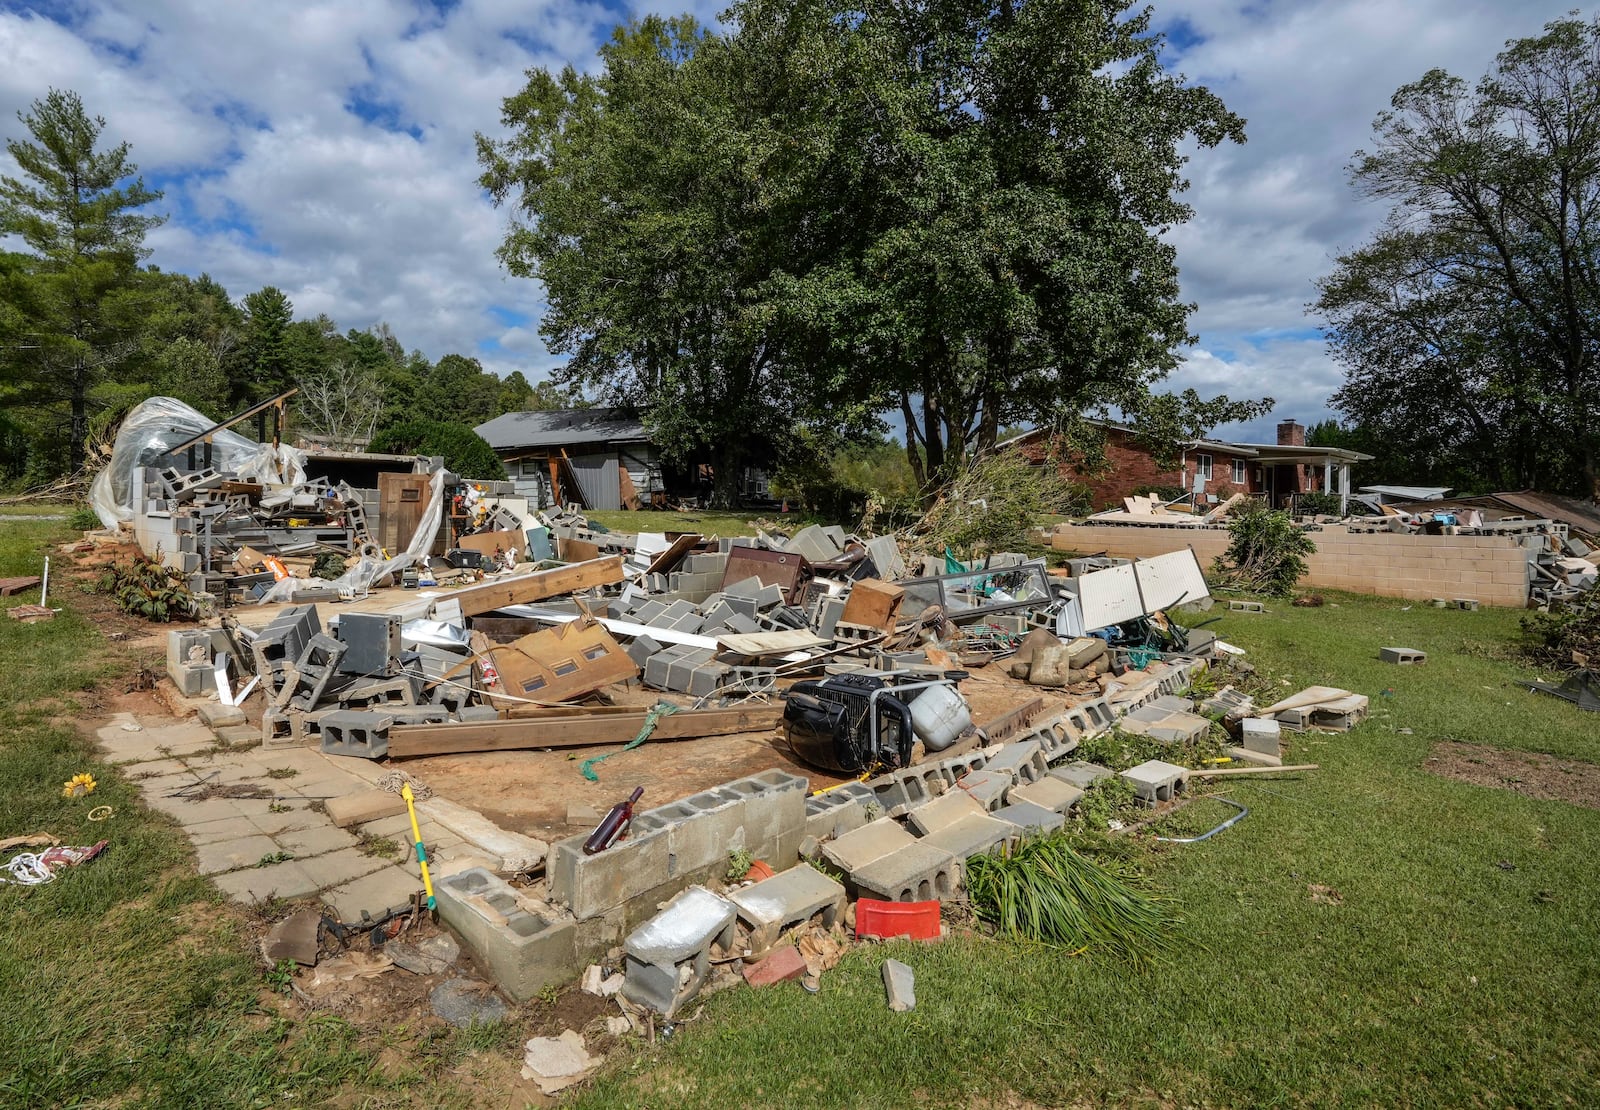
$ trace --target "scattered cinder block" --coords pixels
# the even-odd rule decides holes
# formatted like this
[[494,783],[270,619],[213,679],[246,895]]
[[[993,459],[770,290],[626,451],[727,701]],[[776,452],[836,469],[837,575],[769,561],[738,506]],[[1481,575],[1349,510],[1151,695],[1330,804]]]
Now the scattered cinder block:
[[971,816],[983,816],[987,810],[971,794],[961,789],[956,789],[910,810],[907,816],[920,835],[925,837],[947,826]]
[[1157,760],[1150,760],[1122,772],[1121,777],[1132,785],[1137,796],[1150,805],[1172,800],[1182,791],[1187,782],[1189,772],[1186,768]]
[[1385,662],[1402,665],[1409,665],[1426,663],[1426,653],[1416,649],[1401,647],[1386,647],[1380,649],[1380,660]]
[[879,857],[863,867],[851,871],[851,879],[864,895],[891,902],[944,901],[954,897],[959,887],[961,872],[960,860],[952,854],[924,841],[913,840],[910,844]]
[[1015,774],[1010,771],[999,771],[987,766],[982,770],[970,772],[957,781],[956,787],[969,795],[986,810],[993,810],[1004,804],[1005,795],[1018,782]]
[[392,715],[378,711],[360,710],[335,710],[322,713],[319,717],[320,743],[323,754],[369,759],[380,759],[386,754],[389,730],[396,720]]
[[738,916],[749,927],[751,952],[760,954],[773,946],[785,929],[803,924],[820,912],[823,927],[830,929],[842,918],[846,895],[844,887],[808,864],[800,864],[763,881],[731,892],[728,897],[738,909]]
[[1369,698],[1365,695],[1353,694],[1344,698],[1310,707],[1311,716],[1310,723],[1314,727],[1330,731],[1343,732],[1355,727],[1367,718],[1369,711]]
[[1228,610],[1234,612],[1265,613],[1263,602],[1233,599],[1228,601]]
[[1052,770],[1051,776],[1085,791],[1098,780],[1110,777],[1115,774],[1111,769],[1100,765],[1079,760]]
[[1023,835],[1051,831],[1062,827],[1065,819],[1060,812],[1025,801],[1018,801],[995,811],[992,816],[994,820],[1007,823],[1013,826]]
[[1281,755],[1281,725],[1275,719],[1253,718],[1246,718],[1240,722],[1240,736],[1241,746],[1248,750],[1277,758]]
[[920,843],[941,849],[962,860],[988,852],[1012,838],[1014,834],[1014,826],[987,813],[979,813],[966,816],[942,826],[922,838]]
[[1051,775],[1035,783],[1014,786],[1007,795],[1007,804],[1028,803],[1059,813],[1065,813],[1083,797],[1085,790],[1064,780]]
[[840,836],[822,846],[823,855],[831,863],[852,875],[881,857],[916,843],[916,839],[895,820],[885,817],[871,822],[860,828]]
[[884,961],[881,969],[889,1007],[894,1012],[905,1012],[914,1009],[916,1003],[914,987],[915,977],[913,969],[897,960],[889,959]]
[[985,769],[992,772],[1011,773],[1020,781],[1034,782],[1046,776],[1049,768],[1038,740],[1027,739],[1007,743],[996,753],[991,756]]
[[1475,599],[1456,598],[1453,602],[1455,608],[1467,611],[1475,611],[1479,609],[1481,603]]

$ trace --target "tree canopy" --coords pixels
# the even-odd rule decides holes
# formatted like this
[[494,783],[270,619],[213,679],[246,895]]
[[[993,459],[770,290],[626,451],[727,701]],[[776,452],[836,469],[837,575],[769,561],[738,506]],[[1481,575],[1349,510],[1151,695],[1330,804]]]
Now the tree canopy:
[[[549,296],[542,331],[551,350],[571,356],[562,377],[639,406],[657,437],[680,452],[714,450],[725,492],[750,451],[806,422],[832,434],[880,427],[881,412],[900,409],[910,432],[908,454],[921,480],[948,477],[964,455],[992,447],[1003,424],[1070,422],[1087,410],[1115,408],[1136,420],[1150,405],[1150,386],[1176,367],[1191,306],[1179,301],[1175,253],[1159,232],[1190,215],[1180,200],[1184,146],[1243,140],[1243,123],[1212,94],[1162,70],[1160,38],[1125,0],[920,1],[740,0],[727,13],[735,31],[710,33],[688,19],[647,18],[620,30],[601,51],[602,73],[530,71],[526,87],[503,103],[508,140],[478,139],[483,184],[514,216],[499,256],[513,274],[541,279]],[[1156,413],[1161,430],[1253,415],[1261,407],[1217,400],[1202,414],[1185,395]]]
[[1350,174],[1357,190],[1392,205],[1385,223],[1367,243],[1340,257],[1313,307],[1324,317],[1330,348],[1347,372],[1333,403],[1369,438],[1406,462],[1411,482],[1434,481],[1459,487],[1540,488],[1592,497],[1600,495],[1600,153],[1600,22],[1573,18],[1551,21],[1540,35],[1510,42],[1476,87],[1437,68],[1398,90],[1374,125],[1374,148],[1357,152]]

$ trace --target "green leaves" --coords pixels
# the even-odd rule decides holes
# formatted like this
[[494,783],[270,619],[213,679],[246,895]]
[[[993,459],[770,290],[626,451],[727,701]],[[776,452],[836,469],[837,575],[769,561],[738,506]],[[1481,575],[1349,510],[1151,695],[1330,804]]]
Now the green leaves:
[[1004,935],[1077,951],[1102,951],[1115,958],[1136,964],[1156,959],[1171,951],[1177,941],[1176,924],[1159,902],[1136,887],[1140,877],[1133,865],[1117,861],[1100,862],[1078,853],[1063,833],[1034,836],[999,854],[973,856],[966,864],[966,884],[977,915]]

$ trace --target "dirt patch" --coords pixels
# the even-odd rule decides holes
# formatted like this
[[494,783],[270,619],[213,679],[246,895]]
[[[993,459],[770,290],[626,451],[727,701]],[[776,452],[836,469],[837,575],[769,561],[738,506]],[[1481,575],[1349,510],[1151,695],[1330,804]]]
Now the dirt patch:
[[1600,810],[1600,765],[1538,753],[1509,751],[1455,741],[1436,743],[1422,767],[1434,774],[1478,785],[1502,788],[1539,800],[1555,800]]

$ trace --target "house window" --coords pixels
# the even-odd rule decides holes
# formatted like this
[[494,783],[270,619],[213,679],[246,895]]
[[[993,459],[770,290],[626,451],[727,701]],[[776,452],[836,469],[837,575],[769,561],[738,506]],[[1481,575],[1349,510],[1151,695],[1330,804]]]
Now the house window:
[[1211,454],[1197,454],[1196,459],[1197,473],[1203,478],[1208,481],[1213,477],[1213,460]]
[[1243,486],[1247,483],[1247,463],[1242,459],[1234,459],[1232,462],[1232,481],[1234,485]]

